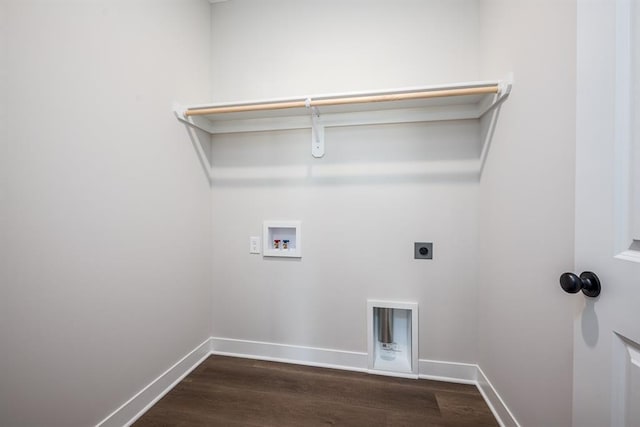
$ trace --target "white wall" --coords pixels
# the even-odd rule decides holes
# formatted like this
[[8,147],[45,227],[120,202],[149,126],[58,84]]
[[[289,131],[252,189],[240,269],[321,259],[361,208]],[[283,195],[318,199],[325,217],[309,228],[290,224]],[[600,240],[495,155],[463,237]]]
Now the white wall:
[[0,424],[8,426],[85,426],[97,423],[210,335],[209,321],[211,286],[211,211],[209,186],[184,127],[176,121],[170,109],[174,101],[196,102],[209,92],[209,4],[205,1],[20,1],[8,1],[2,14],[8,39],[6,64],[8,125],[1,135],[5,156],[2,216],[0,326]]
[[[479,157],[478,123],[464,122],[406,126],[374,126],[326,130],[326,157],[314,160],[310,153],[310,134],[308,130],[220,136],[213,138],[213,267],[214,271],[213,336],[366,352],[366,298],[418,301],[420,313],[420,358],[467,362],[476,361],[476,320],[477,176],[461,172],[456,161]],[[212,5],[212,81],[214,102],[422,85],[477,79],[478,17],[476,3],[467,1],[255,1],[235,0]],[[302,260],[267,259],[248,253],[249,235],[260,235],[263,220],[302,220],[304,244]],[[413,260],[414,241],[434,241],[436,258],[432,261]]]
[[512,94],[502,109],[480,187],[479,314],[479,364],[522,426],[571,426],[572,362],[572,321],[576,300],[563,293],[558,284],[559,274],[573,269],[575,142],[576,2],[572,0],[511,1],[483,0],[480,4],[482,52],[482,74],[486,77],[506,69],[515,72],[515,82]]
[[380,0],[300,0],[232,0],[213,5],[212,24],[212,100],[217,102],[379,89],[463,81],[476,78],[478,69],[478,27],[477,0],[398,0],[393,2]]
[[[8,143],[6,121],[7,105],[7,70],[8,66],[7,49],[7,22],[6,3],[4,0],[0,2],[0,242],[5,241],[6,238],[3,232],[7,231],[5,226],[6,220],[6,182],[7,178],[6,174],[7,166],[6,167]],[[0,258],[4,258],[3,256],[4,245],[0,244]]]

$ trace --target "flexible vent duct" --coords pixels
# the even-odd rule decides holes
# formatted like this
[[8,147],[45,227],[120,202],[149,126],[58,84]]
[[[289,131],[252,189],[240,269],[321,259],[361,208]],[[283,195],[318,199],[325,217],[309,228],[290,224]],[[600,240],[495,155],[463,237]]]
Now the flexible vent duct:
[[393,343],[393,308],[377,308],[378,312],[379,329],[379,333],[378,340],[382,343],[388,344]]

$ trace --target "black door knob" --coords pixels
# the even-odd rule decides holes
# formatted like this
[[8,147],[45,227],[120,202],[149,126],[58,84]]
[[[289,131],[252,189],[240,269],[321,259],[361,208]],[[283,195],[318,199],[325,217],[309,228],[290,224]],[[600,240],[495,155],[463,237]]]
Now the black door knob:
[[563,273],[560,277],[560,284],[563,290],[569,293],[576,293],[582,289],[583,294],[589,297],[596,297],[600,294],[601,288],[600,280],[595,273],[586,271],[581,273],[580,277],[572,273]]

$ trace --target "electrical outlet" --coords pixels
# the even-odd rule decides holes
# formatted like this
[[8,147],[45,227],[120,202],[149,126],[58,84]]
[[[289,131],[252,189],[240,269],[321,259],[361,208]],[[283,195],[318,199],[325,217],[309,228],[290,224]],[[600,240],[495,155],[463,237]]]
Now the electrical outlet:
[[258,236],[251,236],[250,239],[250,248],[249,253],[252,254],[260,254],[260,237]]
[[414,259],[433,259],[433,242],[414,242]]

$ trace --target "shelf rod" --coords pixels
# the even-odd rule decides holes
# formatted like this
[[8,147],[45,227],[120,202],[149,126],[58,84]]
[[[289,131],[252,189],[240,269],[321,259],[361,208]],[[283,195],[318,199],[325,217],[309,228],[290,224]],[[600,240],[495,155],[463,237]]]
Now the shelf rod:
[[184,117],[215,114],[246,112],[298,108],[303,108],[309,106],[313,107],[337,105],[412,100],[445,97],[499,93],[499,85],[492,85],[479,87],[435,90],[417,92],[356,96],[325,99],[290,101],[245,105],[225,106],[205,108],[187,109],[184,113]]

